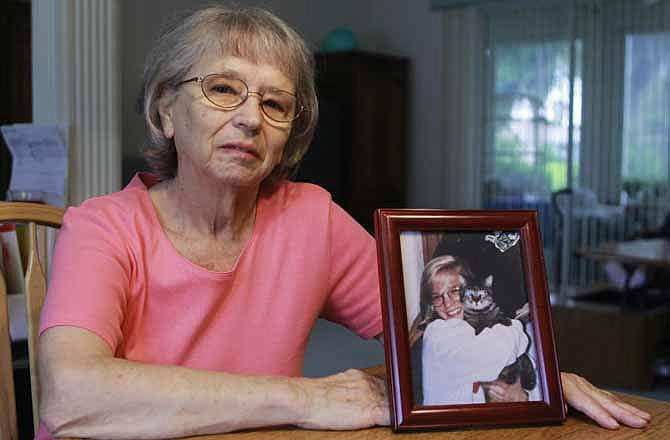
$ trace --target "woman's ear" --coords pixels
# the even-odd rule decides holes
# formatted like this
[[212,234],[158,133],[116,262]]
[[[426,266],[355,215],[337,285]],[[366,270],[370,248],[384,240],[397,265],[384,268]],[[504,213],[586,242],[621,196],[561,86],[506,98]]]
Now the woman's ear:
[[174,94],[164,91],[158,102],[158,111],[161,123],[161,128],[164,135],[167,139],[173,139],[175,132],[172,113],[173,111],[173,105],[176,99]]

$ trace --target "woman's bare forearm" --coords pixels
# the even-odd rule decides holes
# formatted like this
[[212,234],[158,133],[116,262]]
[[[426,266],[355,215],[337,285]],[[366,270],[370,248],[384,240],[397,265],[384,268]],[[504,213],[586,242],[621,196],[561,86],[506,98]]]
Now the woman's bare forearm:
[[48,430],[55,436],[99,438],[164,438],[226,432],[262,426],[291,425],[322,429],[353,429],[388,423],[388,410],[382,381],[359,371],[351,371],[318,379],[237,375],[172,366],[146,364],[112,357],[109,347],[98,337],[82,329],[63,327],[48,330],[41,336],[39,357],[41,390],[40,415]]
[[92,358],[83,362],[79,360],[76,365],[62,361],[50,368],[53,378],[43,378],[42,418],[55,436],[103,438],[160,438],[233,431],[252,427],[300,423],[304,406],[305,392],[298,378],[264,377],[241,376],[169,366],[148,365],[114,358]]

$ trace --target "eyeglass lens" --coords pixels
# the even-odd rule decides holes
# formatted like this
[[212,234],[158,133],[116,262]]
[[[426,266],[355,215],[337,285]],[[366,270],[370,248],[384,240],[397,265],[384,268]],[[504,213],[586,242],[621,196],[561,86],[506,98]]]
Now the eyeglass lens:
[[[202,85],[202,89],[207,99],[214,104],[223,108],[230,109],[234,108],[244,103],[250,93],[245,83],[241,80],[221,75],[209,75],[203,79]],[[288,122],[293,121],[296,117],[296,100],[295,96],[287,92],[279,90],[268,90],[261,94],[255,93],[261,97],[261,110],[271,119],[278,122]]]

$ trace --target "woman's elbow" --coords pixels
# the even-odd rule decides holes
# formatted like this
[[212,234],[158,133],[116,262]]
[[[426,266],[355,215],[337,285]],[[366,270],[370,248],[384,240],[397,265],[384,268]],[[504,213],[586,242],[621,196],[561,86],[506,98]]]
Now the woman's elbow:
[[82,404],[85,400],[81,394],[82,386],[83,377],[76,378],[81,373],[60,364],[57,368],[53,366],[45,368],[40,367],[40,388],[39,411],[40,419],[50,434],[55,437],[79,437],[82,433],[78,427],[87,417],[86,412]]
[[58,385],[57,379],[53,378],[54,374],[41,374],[40,380],[41,390],[40,388],[39,411],[40,421],[44,424],[49,433],[54,436],[64,436],[67,426],[71,425],[72,417],[71,411],[68,408],[68,397],[63,387]]
[[71,420],[67,418],[65,413],[51,406],[41,404],[40,409],[40,420],[48,432],[54,437],[64,437],[68,435],[68,427],[72,425]]
[[83,430],[87,423],[91,423],[98,408],[96,391],[99,387],[100,371],[104,370],[104,365],[101,360],[110,355],[108,346],[93,335],[81,329],[66,327],[55,327],[45,331],[40,337],[39,344],[38,367],[40,390],[39,409],[40,419],[50,433],[55,436],[88,437]]

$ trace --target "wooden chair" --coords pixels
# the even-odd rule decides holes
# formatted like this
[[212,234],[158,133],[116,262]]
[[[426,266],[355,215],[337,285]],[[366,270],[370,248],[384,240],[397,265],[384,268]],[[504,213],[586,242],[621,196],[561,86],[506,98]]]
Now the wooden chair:
[[[38,399],[39,393],[37,366],[38,329],[40,312],[46,292],[46,280],[37,245],[46,241],[46,229],[37,225],[60,228],[65,210],[51,206],[33,203],[0,202],[0,223],[24,223],[28,225],[28,260],[25,278],[26,312],[28,336],[29,364],[34,428],[37,433],[39,421]],[[9,319],[6,283],[0,271],[0,440],[18,440],[18,431],[9,329]],[[40,233],[40,240],[38,240],[38,229]]]

